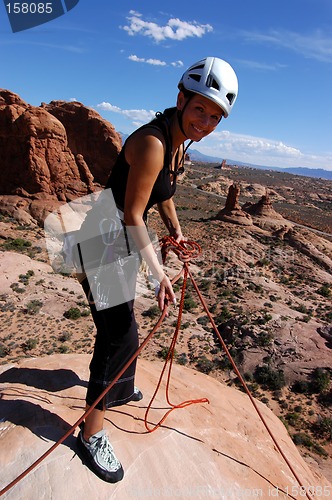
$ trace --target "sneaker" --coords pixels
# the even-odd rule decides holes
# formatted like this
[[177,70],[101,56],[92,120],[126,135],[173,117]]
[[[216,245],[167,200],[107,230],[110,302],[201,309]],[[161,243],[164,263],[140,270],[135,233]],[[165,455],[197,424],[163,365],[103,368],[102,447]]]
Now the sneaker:
[[85,440],[83,436],[83,429],[80,430],[77,440],[77,445],[82,454],[82,455],[90,469],[100,478],[106,482],[115,483],[121,480],[124,476],[124,472],[121,464],[115,455],[112,446],[107,437],[105,430],[103,430],[90,437],[88,441]]
[[134,393],[132,399],[131,397],[131,401],[137,402],[143,399],[143,395],[141,391],[135,386],[134,389]]

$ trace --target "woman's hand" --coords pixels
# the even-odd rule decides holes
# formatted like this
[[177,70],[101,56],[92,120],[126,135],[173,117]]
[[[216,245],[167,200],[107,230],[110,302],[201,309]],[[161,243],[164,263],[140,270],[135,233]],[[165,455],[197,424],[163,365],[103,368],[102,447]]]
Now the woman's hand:
[[178,229],[171,231],[170,232],[170,236],[172,236],[177,242],[178,243],[182,242],[180,241],[185,241],[185,238],[182,233],[181,228],[178,228]]
[[158,296],[157,294],[158,300],[158,305],[160,310],[163,311],[165,307],[165,305],[172,303],[176,306],[176,299],[171,282],[167,275],[164,275],[164,276],[160,282]]

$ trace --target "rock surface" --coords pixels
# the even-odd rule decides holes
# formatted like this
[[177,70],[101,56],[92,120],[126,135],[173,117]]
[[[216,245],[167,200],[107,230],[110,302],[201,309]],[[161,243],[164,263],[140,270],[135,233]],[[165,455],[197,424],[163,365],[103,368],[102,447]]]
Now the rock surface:
[[269,227],[277,230],[283,227],[290,227],[293,225],[288,221],[280,214],[273,208],[272,202],[269,194],[266,189],[266,192],[260,199],[257,203],[246,202],[242,207],[242,210],[251,215],[254,221],[254,223],[260,227],[265,228]]
[[[174,410],[156,432],[147,433],[144,423],[146,408],[154,391],[163,365],[158,361],[151,362],[141,359],[138,364],[137,384],[145,395],[141,402],[128,404],[107,413],[106,426],[117,454],[124,466],[125,478],[114,486],[101,481],[83,464],[76,452],[76,438],[72,435],[24,478],[3,495],[7,500],[44,498],[61,499],[89,499],[169,497],[200,498],[213,497],[235,499],[250,496],[286,498],[291,491],[294,498],[301,498],[300,489],[289,468],[273,443],[248,397],[240,391],[230,388],[203,374],[177,365],[173,366],[170,388],[170,399],[174,405],[189,399],[207,397],[209,402]],[[5,487],[44,453],[74,425],[83,413],[90,356],[73,354],[34,358],[1,367],[0,381],[2,388],[1,411],[1,448],[0,461],[2,474],[1,487]],[[280,420],[264,405],[258,402],[258,406],[271,430],[305,488],[311,487],[311,491],[331,491],[331,484],[321,475],[304,462]],[[165,389],[162,384],[147,419],[151,428],[164,414],[168,406],[165,402]]]
[[110,170],[116,159],[120,151],[122,143],[121,138],[112,125],[101,117],[95,110],[89,108],[78,102],[55,101],[51,101],[48,105],[43,103],[41,107],[56,117],[63,125],[67,133],[68,145],[73,154],[80,155],[78,163],[84,160],[95,181],[101,185],[105,185],[109,175]]
[[47,214],[62,203],[95,191],[97,185],[105,183],[117,155],[121,147],[121,138],[112,125],[101,117],[97,112],[77,102],[52,101],[49,105],[43,104],[39,107],[29,105],[17,95],[7,90],[0,89],[0,140],[1,160],[0,183],[0,205],[1,211],[15,217],[22,223],[42,223]]

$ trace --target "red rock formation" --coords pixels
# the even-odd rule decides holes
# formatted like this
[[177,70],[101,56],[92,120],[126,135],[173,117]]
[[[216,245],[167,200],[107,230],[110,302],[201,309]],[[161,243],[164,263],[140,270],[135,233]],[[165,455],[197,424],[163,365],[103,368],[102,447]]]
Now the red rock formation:
[[242,210],[239,204],[240,186],[234,183],[234,184],[229,186],[228,195],[226,200],[225,207],[218,213],[216,218],[223,221],[228,222],[234,223],[247,226],[253,223],[250,215]]
[[275,211],[272,205],[268,192],[266,190],[266,194],[262,196],[260,200],[254,204],[249,202],[242,206],[243,210],[253,216],[262,217],[266,218],[279,220],[283,219],[282,215]]
[[96,182],[102,185],[105,185],[112,167],[120,151],[122,144],[121,136],[117,133],[112,125],[101,117],[97,112],[89,108],[78,102],[55,101],[51,101],[49,105],[42,103],[42,108],[46,110],[57,118],[62,123],[66,130],[68,141],[68,145],[72,153],[82,155],[90,170]]
[[[68,201],[95,191],[96,187],[94,183],[105,184],[116,157],[121,147],[121,138],[112,125],[105,120],[96,112],[76,102],[52,101],[49,105],[43,104],[39,107],[29,105],[17,95],[7,90],[0,90],[0,210],[14,216],[21,213],[20,220],[26,220],[22,211],[37,217],[38,224],[43,222],[39,220],[58,204]],[[16,197],[22,198],[21,203]]]
[[27,193],[32,194],[43,192],[58,199],[66,199],[65,192],[70,192],[78,197],[91,191],[91,177],[81,176],[75,157],[68,147],[66,131],[62,124],[53,116],[43,109],[28,105],[16,95],[6,91],[0,91],[0,147],[2,158],[0,174],[0,194],[15,194],[18,188],[23,188]]
[[[242,209],[253,217],[254,224],[262,228],[271,229],[278,231],[281,227],[286,233],[288,228],[292,227],[293,224],[287,220],[273,208],[272,203],[270,199],[268,191],[266,189],[266,194],[262,196],[258,202],[254,204],[250,202],[246,203],[242,206]],[[283,232],[281,237],[284,237]]]

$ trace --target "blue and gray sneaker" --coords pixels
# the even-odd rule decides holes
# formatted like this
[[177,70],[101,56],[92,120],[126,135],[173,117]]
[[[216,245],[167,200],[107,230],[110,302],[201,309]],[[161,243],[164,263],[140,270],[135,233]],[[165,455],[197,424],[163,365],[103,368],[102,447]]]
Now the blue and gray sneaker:
[[85,440],[83,436],[83,429],[80,430],[77,440],[78,447],[81,452],[85,462],[89,467],[98,477],[107,482],[115,483],[123,479],[124,472],[121,464],[115,455],[111,444],[109,441],[105,430],[102,430],[90,437],[88,441]]

